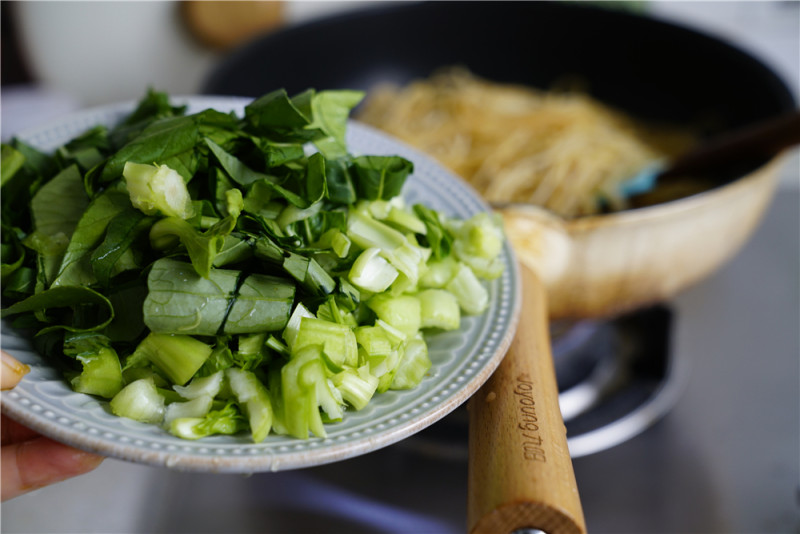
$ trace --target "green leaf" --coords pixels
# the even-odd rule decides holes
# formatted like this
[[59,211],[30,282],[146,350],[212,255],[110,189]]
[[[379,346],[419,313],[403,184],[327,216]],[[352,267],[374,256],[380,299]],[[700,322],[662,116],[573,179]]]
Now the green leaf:
[[311,206],[326,197],[327,191],[326,180],[325,159],[319,152],[311,155],[308,159],[306,170],[304,187],[305,191],[305,199]]
[[104,334],[110,338],[112,342],[131,342],[139,338],[146,329],[143,318],[143,304],[147,294],[147,288],[145,280],[137,279],[132,282],[122,285],[117,284],[108,290],[107,296],[115,311],[113,319],[104,330]]
[[[3,297],[13,300],[22,300],[35,292],[36,273],[34,269],[26,267],[21,267],[6,275],[4,270],[4,276],[2,282],[2,293]],[[2,265],[5,269],[6,264]]]
[[23,166],[25,162],[25,158],[23,154],[10,145],[3,143],[0,153],[0,185],[5,185]]
[[347,152],[345,137],[348,118],[352,109],[364,98],[365,93],[361,91],[343,90],[331,90],[317,93],[311,101],[311,105],[313,113],[313,121],[307,128],[317,128],[325,134],[324,138],[313,141],[317,147],[326,157],[333,158],[344,156]]
[[359,156],[352,161],[357,179],[358,197],[369,200],[388,200],[400,194],[406,179],[413,170],[413,162],[399,156]]
[[283,268],[302,285],[305,289],[313,294],[320,296],[324,296],[329,294],[335,289],[336,285],[332,277],[312,258],[298,254],[289,252],[283,262]]
[[252,274],[245,278],[238,290],[230,307],[223,329],[225,334],[242,334],[275,331],[281,331],[288,322],[295,294],[295,286],[284,279],[266,275]]
[[130,161],[134,163],[166,165],[179,173],[188,182],[193,176],[197,168],[198,162],[195,148],[200,138],[199,128],[192,115],[159,119],[148,126],[139,134],[108,159],[102,170],[100,181],[104,183],[108,183],[121,177],[125,164]]
[[327,197],[330,201],[337,204],[349,205],[355,203],[357,199],[353,176],[349,165],[347,159],[328,159],[325,166]]
[[70,237],[73,233],[89,203],[89,199],[83,188],[83,177],[75,164],[71,165],[59,173],[52,179],[41,187],[31,201],[31,209],[35,230],[47,236],[53,236],[62,232],[66,237]]
[[3,242],[0,246],[0,256],[2,260],[0,267],[1,284],[5,286],[7,279],[22,266],[26,258],[25,250],[16,232],[7,228],[3,224],[3,239],[9,242]]
[[451,233],[445,228],[437,212],[421,204],[417,204],[412,208],[416,214],[423,222],[426,228],[426,232],[424,236],[419,239],[421,243],[431,248],[433,256],[437,259],[442,259],[449,256],[452,247],[453,237]]
[[255,133],[268,136],[277,132],[283,133],[287,132],[302,131],[310,122],[309,116],[301,111],[289,97],[285,90],[281,89],[267,94],[257,99],[246,107],[244,118],[247,123]]
[[295,206],[305,208],[309,206],[313,203],[308,199],[278,184],[278,180],[273,176],[268,175],[252,170],[240,160],[234,156],[228,153],[211,140],[206,139],[206,143],[218,160],[225,171],[232,180],[242,186],[250,186],[260,182],[262,187],[266,187]]
[[156,222],[150,229],[150,240],[154,248],[159,249],[169,248],[162,244],[170,242],[169,238],[173,236],[177,237],[185,249],[198,275],[208,279],[216,256],[223,248],[226,236],[231,232],[235,225],[235,218],[228,216],[220,221],[211,228],[205,232],[201,232],[186,221],[176,217],[167,217]]
[[[115,218],[110,221],[104,240],[91,254],[91,266],[98,283],[104,286],[108,286],[110,279],[119,272],[119,266],[122,256],[131,251],[133,246],[144,237],[155,219],[146,216],[139,211],[132,208],[118,214]],[[139,266],[135,263],[130,267],[134,268]]]
[[118,125],[111,131],[110,136],[114,146],[121,146],[137,135],[148,125],[158,119],[180,115],[185,111],[185,106],[172,106],[169,101],[169,94],[148,89],[147,93],[138,103],[136,109],[132,112]]
[[12,142],[12,146],[23,155],[25,159],[24,166],[25,170],[34,175],[44,178],[49,178],[58,171],[53,157],[44,153],[30,145],[16,138]]
[[92,201],[80,219],[72,235],[57,275],[51,286],[91,285],[97,281],[91,265],[91,253],[101,241],[110,222],[118,215],[131,207],[127,193],[115,188],[107,190]]
[[76,164],[85,170],[87,170],[104,161],[110,150],[110,143],[108,137],[108,132],[106,126],[98,125],[86,131],[82,134],[57,149],[55,155],[61,166],[65,167],[71,165]]
[[163,333],[180,333],[196,335],[216,335],[221,328],[227,313],[230,301],[236,289],[239,271],[215,269],[207,279],[199,276],[192,265],[165,258],[154,263],[148,276],[148,294],[143,306],[144,322],[152,332]]
[[34,232],[27,236],[23,242],[26,247],[36,252],[37,286],[37,291],[50,287],[51,283],[57,276],[62,263],[63,257],[69,243],[69,239],[66,235],[59,233],[52,236],[48,236],[38,232]]
[[207,137],[204,141],[208,146],[230,178],[240,185],[247,186],[257,181],[265,180],[269,182],[275,182],[275,178],[253,170],[246,165],[240,160],[226,151],[216,143]]
[[262,138],[252,137],[251,140],[257,148],[261,155],[265,168],[268,169],[280,166],[285,164],[303,159],[306,155],[302,143],[281,143]]
[[[212,270],[208,279],[200,277],[190,265],[169,259],[162,259],[155,262],[148,277],[149,292],[144,304],[144,321],[152,332],[198,335],[239,334],[281,330],[286,324],[294,297],[294,286],[285,280],[263,275],[250,275],[245,278],[240,271],[217,269]],[[240,278],[244,278],[239,288]]]
[[[92,315],[96,320],[91,324],[75,324],[71,321],[64,321],[55,327],[73,331],[96,331],[105,328],[114,317],[114,310],[108,298],[101,294],[87,287],[71,286],[52,288],[33,295],[2,310],[0,314],[3,318],[29,312],[37,312],[65,308],[75,311],[82,307],[92,308]],[[76,313],[71,316],[76,318],[80,315]],[[85,314],[79,317],[86,318]],[[51,330],[47,328],[42,331]]]

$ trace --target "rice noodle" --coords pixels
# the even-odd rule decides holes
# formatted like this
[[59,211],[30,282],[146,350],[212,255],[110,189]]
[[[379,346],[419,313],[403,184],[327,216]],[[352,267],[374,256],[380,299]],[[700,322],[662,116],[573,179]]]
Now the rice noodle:
[[404,87],[380,86],[372,90],[357,118],[395,136],[428,153],[469,182],[490,202],[531,202],[564,216],[577,216],[597,213],[601,208],[624,209],[625,201],[618,193],[618,185],[654,161],[668,156],[689,143],[689,135],[668,131],[658,131],[643,125],[582,93],[543,91],[515,85],[494,83],[477,77],[465,70],[452,68],[439,72],[428,79],[415,81]]

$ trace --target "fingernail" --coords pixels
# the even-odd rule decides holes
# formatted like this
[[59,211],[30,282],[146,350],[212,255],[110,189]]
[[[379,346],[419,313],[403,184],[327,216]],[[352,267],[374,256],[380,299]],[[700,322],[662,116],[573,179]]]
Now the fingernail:
[[93,469],[99,466],[103,461],[106,457],[92,453],[82,451],[81,454],[77,455],[76,461],[81,465],[88,471]]
[[24,375],[30,371],[30,367],[20,362],[4,351],[0,351],[0,354],[2,358],[2,366],[0,366],[0,389],[4,390],[12,388],[17,385]]

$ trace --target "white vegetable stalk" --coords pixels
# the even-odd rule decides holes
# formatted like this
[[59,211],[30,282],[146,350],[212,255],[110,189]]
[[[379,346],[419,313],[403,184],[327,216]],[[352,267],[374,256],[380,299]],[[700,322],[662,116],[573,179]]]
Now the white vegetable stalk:
[[159,212],[166,216],[174,216],[185,220],[192,216],[194,212],[190,195],[182,176],[176,171],[165,165],[151,165],[126,162],[123,172],[127,187],[133,206],[148,215],[153,215]]
[[376,293],[380,293],[386,290],[394,281],[398,276],[398,270],[393,267],[388,261],[381,256],[381,250],[376,247],[365,249],[353,263],[349,275],[350,281],[359,288]]

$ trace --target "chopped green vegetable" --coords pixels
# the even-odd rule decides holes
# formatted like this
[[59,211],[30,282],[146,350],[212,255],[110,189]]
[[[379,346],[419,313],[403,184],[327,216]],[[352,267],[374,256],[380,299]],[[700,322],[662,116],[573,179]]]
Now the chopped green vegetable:
[[410,340],[405,349],[405,352],[394,373],[390,387],[392,389],[409,389],[417,386],[428,371],[432,365],[428,355],[428,351],[426,343],[420,337]]
[[129,161],[124,164],[123,175],[130,197],[133,206],[148,215],[154,215],[160,212],[164,216],[186,219],[193,215],[193,209],[191,198],[181,175],[166,165],[153,165],[134,163]]
[[376,293],[380,293],[386,290],[397,278],[399,274],[397,270],[384,258],[380,256],[381,249],[376,247],[372,247],[363,251],[354,262],[349,273],[349,278],[352,283],[358,287],[365,290]]
[[390,389],[412,389],[427,377],[432,365],[425,336],[436,331],[459,329],[462,314],[483,313],[490,299],[484,282],[502,274],[503,233],[497,217],[485,213],[460,221],[421,204],[407,206],[401,194],[414,163],[398,155],[350,155],[345,142],[348,115],[364,96],[360,91],[307,91],[291,96],[279,89],[252,101],[241,116],[208,109],[188,115],[184,106],[172,106],[166,94],[150,90],[135,109],[118,124],[92,127],[47,155],[16,139],[2,146],[2,248],[3,316],[30,330],[46,356],[65,359],[66,376],[74,390],[108,399],[113,414],[152,424],[182,439],[199,439],[218,434],[248,433],[258,443],[277,433],[302,439],[327,436],[326,426],[346,418],[348,410],[364,410],[374,398]]
[[374,296],[366,303],[376,314],[380,319],[409,336],[415,335],[421,327],[421,306],[420,301],[415,295],[406,295],[394,296],[384,293]]
[[281,378],[285,423],[289,434],[300,439],[308,439],[309,431],[318,437],[327,436],[319,409],[324,410],[330,420],[339,420],[344,416],[341,404],[332,393],[322,356],[321,346],[310,345],[293,354],[291,359],[281,368]]
[[174,420],[187,418],[203,418],[210,412],[214,398],[210,395],[201,395],[187,401],[173,402],[167,405],[166,408],[163,422],[168,428]]
[[358,365],[358,352],[355,332],[350,326],[315,318],[306,317],[301,319],[299,328],[292,349],[295,353],[310,345],[317,345],[321,347],[324,358],[334,370],[339,370],[345,366],[352,367]]
[[339,391],[342,396],[343,400],[355,409],[360,410],[366,407],[376,392],[379,382],[379,378],[370,373],[369,365],[365,365],[356,369],[348,368],[336,374],[331,378],[334,385]]
[[225,375],[238,404],[248,419],[253,441],[257,443],[263,441],[271,430],[273,416],[272,408],[268,392],[266,388],[252,372],[236,368],[230,368],[225,371]]
[[186,399],[194,399],[200,397],[207,396],[213,398],[217,396],[221,390],[224,374],[221,370],[210,375],[194,378],[190,383],[184,386],[174,385],[173,388],[180,396]]
[[110,408],[115,415],[146,423],[160,423],[163,419],[165,411],[165,401],[158,391],[153,378],[149,377],[137,380],[127,385],[110,400]]
[[427,289],[417,294],[416,296],[420,303],[420,322],[421,328],[437,328],[445,330],[455,330],[459,328],[460,324],[460,308],[458,300],[453,294],[448,291],[440,289]]
[[136,347],[136,352],[140,354],[147,359],[170,378],[174,384],[182,386],[188,382],[202,366],[211,354],[212,347],[190,336],[167,334],[159,334],[152,332]]
[[454,295],[463,311],[468,314],[476,315],[484,312],[488,306],[489,302],[489,297],[488,292],[477,277],[469,267],[463,264],[459,264],[453,278],[446,284],[445,288]]
[[82,372],[71,380],[72,387],[75,391],[100,396],[108,399],[112,398],[122,389],[123,383],[121,365],[116,351],[111,347],[109,338],[95,333],[79,333],[66,336],[64,343],[64,354],[76,358],[83,366]]
[[168,431],[176,436],[190,441],[217,434],[235,434],[248,428],[248,424],[244,417],[233,403],[228,403],[225,407],[219,410],[211,410],[205,416],[199,417],[189,416],[176,418],[170,421]]

